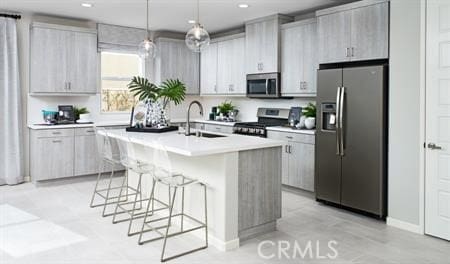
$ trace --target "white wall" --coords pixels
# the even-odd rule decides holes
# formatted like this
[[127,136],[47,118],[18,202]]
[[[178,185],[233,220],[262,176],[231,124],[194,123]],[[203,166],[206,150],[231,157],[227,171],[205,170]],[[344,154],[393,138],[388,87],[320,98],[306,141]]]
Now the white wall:
[[[296,99],[251,99],[244,97],[210,97],[188,96],[183,104],[177,106],[171,105],[170,110],[171,114],[170,115],[172,119],[186,119],[186,110],[189,103],[194,100],[197,100],[201,102],[204,108],[204,115],[203,119],[208,119],[209,114],[211,111],[211,107],[216,106],[225,101],[225,100],[230,101],[234,104],[239,111],[237,118],[241,121],[256,121],[257,108],[261,107],[278,108],[289,108],[295,106],[306,106],[308,102],[315,102],[310,99],[294,98]],[[197,107],[193,105],[191,116],[195,117],[199,117],[198,114]]]
[[421,232],[423,219],[421,204],[423,203],[423,185],[423,157],[424,127],[423,123],[424,87],[424,67],[425,63],[424,56],[424,0],[391,0],[390,31],[390,58],[389,127],[388,212],[388,223],[417,232]]

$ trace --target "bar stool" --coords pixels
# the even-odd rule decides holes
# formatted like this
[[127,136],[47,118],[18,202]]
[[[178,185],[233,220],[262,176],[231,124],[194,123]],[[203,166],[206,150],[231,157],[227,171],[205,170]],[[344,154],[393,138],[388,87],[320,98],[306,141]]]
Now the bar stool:
[[[138,244],[140,245],[161,239],[164,239],[161,257],[161,262],[163,262],[204,249],[208,248],[208,235],[207,212],[207,188],[205,184],[195,179],[187,177],[180,173],[175,172],[172,168],[169,156],[164,146],[158,142],[155,142],[154,154],[153,157],[155,167],[152,187],[150,196],[150,200],[155,199],[155,189],[159,183],[168,186],[169,190],[173,188],[173,193],[168,207],[169,215],[165,217],[160,217],[156,219],[147,219],[153,216],[155,212],[153,208],[150,208],[151,203],[147,203],[147,213],[145,214],[138,240]],[[205,245],[197,248],[182,252],[173,256],[165,257],[166,246],[168,238],[194,231],[200,229],[205,229]],[[184,208],[185,189],[194,185],[199,185],[203,187],[204,195],[204,221],[199,220],[185,213]],[[181,213],[174,213],[174,206],[178,188],[181,188]],[[175,217],[181,217],[180,228],[179,232],[169,233],[170,228],[173,227],[172,222]],[[156,232],[160,236],[143,241],[143,234],[148,232]],[[187,229],[184,228],[185,217],[198,225]],[[152,223],[158,222],[163,220],[167,220],[167,225],[159,226],[153,226]],[[163,229],[161,233],[160,229]]]
[[[116,204],[120,201],[125,201],[130,195],[134,195],[137,191],[135,188],[128,186],[128,175],[126,172],[123,178],[121,186],[117,187],[112,187],[113,178],[115,173],[115,166],[121,165],[118,147],[116,140],[108,136],[107,128],[94,126],[96,138],[97,151],[100,158],[99,171],[93,194],[91,199],[90,206],[91,208],[103,206],[102,216],[104,217],[112,215],[114,213],[106,213],[106,209],[108,205]],[[111,165],[111,171],[106,188],[100,188],[99,185],[102,179],[106,165]],[[122,196],[111,196],[111,191],[120,189],[120,194],[125,187],[126,194]],[[104,202],[94,204],[95,199],[98,195]],[[123,196],[124,200],[120,200]]]
[[[130,138],[126,135],[126,139],[117,141],[119,149],[120,157],[120,161],[123,166],[129,171],[136,173],[138,175],[136,188],[138,192],[136,194],[133,201],[129,201],[121,202],[117,203],[113,216],[112,220],[113,224],[129,221],[128,232],[129,237],[135,233],[131,233],[132,222],[134,219],[143,218],[147,212],[139,212],[142,208],[142,203],[149,202],[147,203],[152,203],[151,198],[142,198],[142,192],[141,194],[142,184],[142,175],[150,175],[151,178],[154,172],[154,168],[153,164],[138,159],[135,151],[135,147]],[[124,213],[128,213],[128,217],[116,220],[117,215]],[[125,207],[129,205],[133,205],[130,210]],[[122,192],[119,195],[121,198]],[[139,203],[139,206],[136,205]]]

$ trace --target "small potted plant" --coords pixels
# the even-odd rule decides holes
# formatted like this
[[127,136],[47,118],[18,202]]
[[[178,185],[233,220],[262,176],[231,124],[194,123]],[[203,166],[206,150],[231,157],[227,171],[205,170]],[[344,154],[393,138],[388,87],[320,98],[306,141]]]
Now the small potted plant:
[[230,112],[234,111],[235,110],[235,106],[233,105],[231,101],[230,102],[226,101],[222,103],[218,106],[219,113],[226,117],[228,117]]
[[314,104],[310,103],[303,109],[303,115],[306,117],[305,122],[305,126],[307,129],[311,129],[315,128],[316,120],[316,107]]
[[82,107],[78,108],[79,107],[74,107],[74,116],[76,121],[78,120],[86,122],[90,122],[90,116],[89,112],[86,107]]

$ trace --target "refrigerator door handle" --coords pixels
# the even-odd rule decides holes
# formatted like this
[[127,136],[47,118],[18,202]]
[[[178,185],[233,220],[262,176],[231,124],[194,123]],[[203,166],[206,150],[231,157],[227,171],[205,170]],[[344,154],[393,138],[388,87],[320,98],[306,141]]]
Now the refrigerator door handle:
[[340,144],[340,124],[339,120],[340,112],[340,101],[341,91],[341,87],[337,87],[336,104],[336,113],[337,117],[336,128],[336,155],[341,155]]
[[343,156],[345,155],[344,146],[344,129],[343,118],[345,102],[345,92],[346,88],[345,87],[341,87],[340,101],[339,106],[339,120],[340,138],[340,155]]

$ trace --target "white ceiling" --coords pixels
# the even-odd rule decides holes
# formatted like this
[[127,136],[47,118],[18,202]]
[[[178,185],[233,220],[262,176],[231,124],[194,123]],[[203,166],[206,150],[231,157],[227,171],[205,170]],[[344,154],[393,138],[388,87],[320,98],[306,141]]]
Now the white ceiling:
[[[145,0],[0,0],[0,9],[26,13],[46,14],[55,16],[75,18],[104,23],[126,26],[145,28]],[[340,3],[349,2],[349,0],[200,0],[200,21],[210,32],[214,32],[242,25],[245,21],[277,13],[288,14]],[[150,0],[150,30],[158,30],[187,31],[190,27],[187,21],[196,17],[196,0]],[[83,2],[91,3],[95,6],[91,8],[80,7]],[[251,6],[246,9],[241,9],[236,6],[241,3],[245,3]]]

